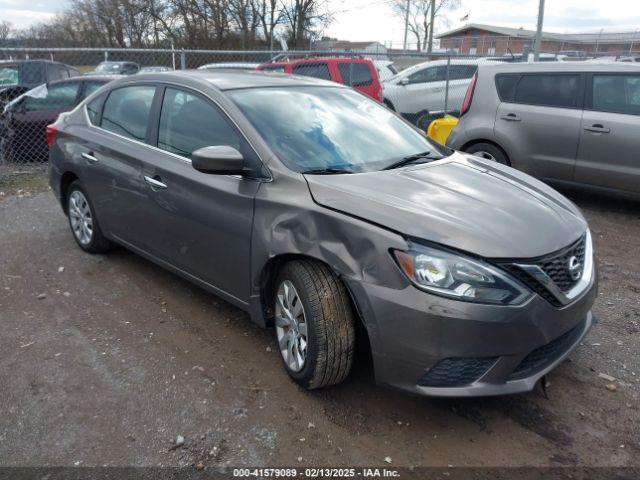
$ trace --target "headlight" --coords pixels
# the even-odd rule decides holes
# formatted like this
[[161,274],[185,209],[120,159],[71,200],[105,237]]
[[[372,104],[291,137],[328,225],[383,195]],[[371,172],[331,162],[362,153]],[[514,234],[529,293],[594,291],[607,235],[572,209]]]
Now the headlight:
[[488,264],[469,257],[422,245],[412,244],[409,251],[394,250],[393,252],[402,270],[412,283],[419,288],[436,294],[472,302],[506,305],[514,305],[521,304],[531,296],[532,292],[502,271]]

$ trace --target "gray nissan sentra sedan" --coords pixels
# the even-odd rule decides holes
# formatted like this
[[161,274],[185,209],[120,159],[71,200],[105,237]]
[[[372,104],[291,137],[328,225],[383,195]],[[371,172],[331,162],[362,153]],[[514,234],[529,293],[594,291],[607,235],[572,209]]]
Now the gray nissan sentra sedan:
[[539,378],[559,364],[579,343],[590,328],[597,281],[591,236],[585,219],[571,202],[543,183],[508,167],[439,147],[384,106],[344,86],[305,77],[241,71],[192,71],[137,75],[112,82],[48,128],[51,185],[67,215],[74,238],[84,252],[103,252],[118,243],[242,308],[261,326],[273,326],[285,369],[296,382],[309,389],[340,383],[348,375],[353,358],[356,333],[368,336],[377,382],[415,393],[438,396],[471,396],[504,394],[532,390]]

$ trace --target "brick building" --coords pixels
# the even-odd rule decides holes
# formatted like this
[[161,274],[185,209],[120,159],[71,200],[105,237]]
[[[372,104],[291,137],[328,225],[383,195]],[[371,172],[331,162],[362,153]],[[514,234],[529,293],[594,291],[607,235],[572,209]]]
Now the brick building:
[[[471,23],[436,36],[440,41],[440,48],[449,51],[455,51],[462,54],[477,55],[502,55],[510,52],[515,54],[533,50],[535,35],[536,31],[519,28],[513,28]],[[621,55],[640,52],[640,32],[626,33],[592,33],[566,34],[547,32],[542,32],[542,52],[557,53],[563,51],[579,51],[591,55]]]

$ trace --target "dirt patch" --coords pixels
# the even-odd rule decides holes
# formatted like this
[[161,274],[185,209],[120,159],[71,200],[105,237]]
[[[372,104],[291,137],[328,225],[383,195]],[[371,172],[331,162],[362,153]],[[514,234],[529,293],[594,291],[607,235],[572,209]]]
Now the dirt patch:
[[[412,397],[375,386],[368,356],[359,355],[354,370],[343,385],[316,393],[301,390],[284,374],[272,331],[260,329],[250,323],[246,314],[122,248],[107,255],[93,256],[82,253],[71,238],[65,218],[50,192],[25,195],[6,194],[0,206],[0,319],[3,329],[0,344],[0,457],[5,465],[206,465],[293,465],[297,466],[382,465],[388,456],[394,466],[495,466],[562,465],[639,466],[640,406],[638,315],[640,303],[635,286],[640,285],[640,205],[586,196],[571,195],[589,218],[596,242],[602,280],[595,311],[599,321],[579,349],[549,376],[548,400],[538,391],[510,397],[454,401]],[[599,373],[614,376],[617,391],[609,391]],[[184,437],[184,443],[174,448],[178,436]]]
[[14,196],[22,197],[29,196],[49,190],[47,171],[47,167],[42,165],[26,165],[22,166],[12,165],[11,168],[0,166],[0,202]]

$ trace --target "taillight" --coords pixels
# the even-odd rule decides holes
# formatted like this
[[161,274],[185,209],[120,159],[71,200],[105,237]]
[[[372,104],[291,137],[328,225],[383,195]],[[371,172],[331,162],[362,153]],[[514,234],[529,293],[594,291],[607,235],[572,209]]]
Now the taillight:
[[460,111],[460,116],[464,115],[470,108],[474,92],[477,79],[477,71],[472,77],[464,98]]
[[46,126],[46,143],[50,149],[52,145],[55,137],[58,131],[58,128],[53,124]]

